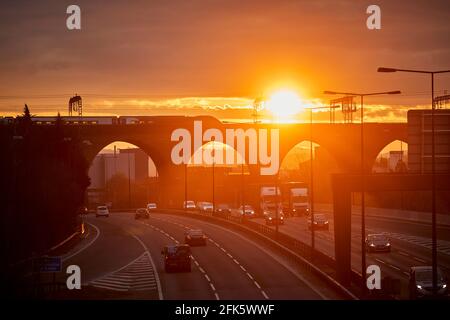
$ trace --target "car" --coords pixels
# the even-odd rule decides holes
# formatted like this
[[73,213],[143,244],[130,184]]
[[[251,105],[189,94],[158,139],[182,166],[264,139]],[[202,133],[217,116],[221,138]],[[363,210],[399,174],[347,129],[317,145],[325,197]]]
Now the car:
[[227,216],[231,213],[231,209],[230,205],[226,204],[218,204],[215,210],[215,211],[214,215],[219,216],[223,216],[221,217]]
[[245,206],[240,206],[239,209],[243,214],[243,217],[248,218],[252,218],[256,217],[256,215],[255,211],[251,205],[243,205]]
[[164,258],[164,267],[166,272],[178,271],[176,270],[191,272],[191,261],[192,259],[190,246],[185,244],[178,245],[169,245],[165,246],[161,252]]
[[195,210],[196,208],[195,202],[191,200],[187,200],[189,201],[184,201],[183,204],[183,209],[191,210]]
[[[319,229],[329,230],[329,222],[325,214],[314,214],[314,222],[313,222],[315,231],[316,230]],[[307,221],[309,231],[310,230],[312,229],[312,220],[310,216]]]
[[209,202],[207,202],[201,201],[203,202],[198,202],[197,205],[198,210],[202,213],[213,212],[213,204]]
[[265,221],[266,225],[279,225],[284,224],[284,214],[280,212],[277,216],[274,212],[270,212],[265,215]]
[[145,208],[140,208],[136,210],[135,215],[135,219],[139,219],[143,218],[148,219],[149,217],[149,211]]
[[89,211],[87,207],[85,206],[81,206],[80,208],[79,206],[78,213],[78,214],[85,215],[89,213]]
[[[409,277],[409,287],[410,299],[417,299],[430,297],[434,297],[432,288],[432,266],[414,266],[410,268]],[[446,280],[443,275],[439,267],[437,270],[437,295],[441,297],[446,296],[448,288]]]
[[109,210],[107,206],[101,205],[102,206],[97,206],[96,211],[96,217],[109,217]]
[[391,245],[390,240],[386,235],[382,234],[368,234],[365,240],[365,242],[366,252],[370,253],[371,252],[390,252],[391,250]]
[[147,205],[147,209],[148,211],[152,211],[157,209],[157,204],[155,203],[148,203]]
[[203,231],[199,229],[191,229],[185,232],[185,243],[191,246],[197,245],[201,245],[206,246],[207,242],[207,238]]

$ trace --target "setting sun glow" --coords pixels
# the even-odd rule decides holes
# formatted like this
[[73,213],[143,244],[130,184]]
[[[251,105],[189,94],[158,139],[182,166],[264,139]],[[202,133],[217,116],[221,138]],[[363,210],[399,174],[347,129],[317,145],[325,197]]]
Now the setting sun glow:
[[294,91],[286,90],[281,90],[272,94],[266,104],[267,108],[277,117],[287,119],[285,118],[289,118],[302,111],[304,108],[302,101],[298,95]]

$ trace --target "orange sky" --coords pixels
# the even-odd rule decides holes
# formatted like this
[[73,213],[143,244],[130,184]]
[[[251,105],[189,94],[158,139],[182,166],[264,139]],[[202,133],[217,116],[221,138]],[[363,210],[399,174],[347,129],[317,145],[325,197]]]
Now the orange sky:
[[[322,95],[322,90],[367,91],[401,90],[403,95],[367,99],[367,117],[375,121],[402,121],[408,108],[420,106],[429,107],[429,78],[423,75],[401,74],[382,74],[375,72],[378,66],[429,69],[450,69],[450,2],[446,0],[408,1],[377,1],[382,13],[382,30],[371,31],[366,28],[366,8],[373,2],[344,0],[324,1],[237,1],[233,0],[149,1],[79,1],[82,15],[82,31],[68,31],[65,26],[66,8],[70,3],[63,1],[17,1],[0,4],[0,106],[0,114],[16,115],[27,102],[34,114],[55,114],[58,110],[65,114],[68,98],[76,92],[83,97],[86,114],[210,114],[223,119],[250,119],[252,111],[248,109],[255,97],[282,88],[291,88],[308,104],[326,104],[329,97]],[[450,74],[437,76],[436,89],[438,96],[450,88]],[[304,120],[305,114],[298,114],[294,120]],[[326,114],[318,114],[317,119],[326,119]]]

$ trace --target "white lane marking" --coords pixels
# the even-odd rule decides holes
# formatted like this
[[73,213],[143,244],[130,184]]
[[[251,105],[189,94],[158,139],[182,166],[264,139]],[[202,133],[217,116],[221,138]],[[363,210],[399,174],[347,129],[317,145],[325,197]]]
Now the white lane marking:
[[[213,243],[225,253],[226,253],[228,257],[234,261],[248,276],[249,278],[253,280],[253,278],[247,271],[232,255],[228,253],[226,249],[221,246],[221,245],[210,238],[208,238],[209,241]],[[208,281],[215,292],[215,288],[211,282],[210,278],[208,276],[204,270],[200,267],[199,266],[199,270],[203,273],[205,277]],[[255,287],[256,285],[259,290],[260,288],[261,294],[266,298],[264,299],[269,299],[269,298],[265,292],[265,291],[261,289],[260,285],[255,281],[254,280]],[[158,218],[160,221],[182,226],[185,227],[182,225],[170,220],[160,219]],[[194,258],[194,262],[196,262]],[[198,262],[197,265],[198,267]]]
[[96,234],[94,238],[87,244],[83,247],[81,248],[77,251],[67,256],[62,257],[62,262],[64,262],[69,259],[80,253],[86,249],[90,246],[96,241],[100,234],[100,231],[98,227],[91,223],[86,221],[86,223],[90,225],[96,230]]
[[130,291],[157,290],[157,287],[153,267],[151,266],[149,253],[146,250],[139,258],[134,260],[132,264],[117,272],[111,273],[105,276],[89,282],[89,285],[96,287],[100,286],[102,288],[111,289],[109,290]]
[[[269,256],[281,265],[288,270],[301,281],[304,283],[313,291],[324,300],[329,299],[323,293],[316,289],[316,286],[312,285],[312,283],[304,277],[298,272],[284,262],[280,261],[278,257],[263,247],[251,240],[238,233],[213,223],[203,222],[206,224],[216,228],[220,229],[236,236],[251,244]],[[238,264],[240,262],[234,261]]]
[[375,260],[380,263],[385,264],[387,263],[385,262],[384,261],[377,258]]
[[426,263],[426,260],[416,257],[414,257],[412,258],[420,262],[425,263]]
[[409,273],[404,271],[403,270],[403,274],[407,276],[409,276]]
[[[209,277],[206,273],[204,269],[202,268],[194,257],[192,257],[192,259],[200,271],[202,272],[209,283],[213,291],[215,292],[217,291],[216,290]],[[170,238],[174,238],[168,234],[168,233],[161,229],[158,229],[159,232]],[[161,219],[155,218],[158,220],[165,222],[173,223],[173,222]],[[216,300],[220,300],[219,295],[216,293],[215,294]],[[179,241],[175,240],[176,243],[179,243]],[[146,245],[141,242],[144,246]],[[136,238],[139,240],[137,237]]]
[[392,265],[393,264],[388,264],[390,267],[399,271],[402,270],[396,266]]
[[399,254],[405,256],[409,257],[410,255],[409,254],[402,251],[398,251]]
[[159,280],[159,275],[154,262],[149,251],[147,247],[142,241],[140,238],[134,235],[132,235],[143,247],[146,252],[147,252],[150,259],[150,262],[154,271],[155,278],[157,286],[159,298],[161,300],[163,300],[163,296],[160,279]]

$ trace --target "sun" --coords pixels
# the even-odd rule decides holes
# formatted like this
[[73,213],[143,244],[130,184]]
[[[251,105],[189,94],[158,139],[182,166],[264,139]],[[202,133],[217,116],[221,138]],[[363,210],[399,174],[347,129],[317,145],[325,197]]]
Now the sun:
[[304,106],[300,98],[294,91],[288,90],[280,90],[273,93],[267,101],[265,106],[277,117],[287,119],[304,110]]

